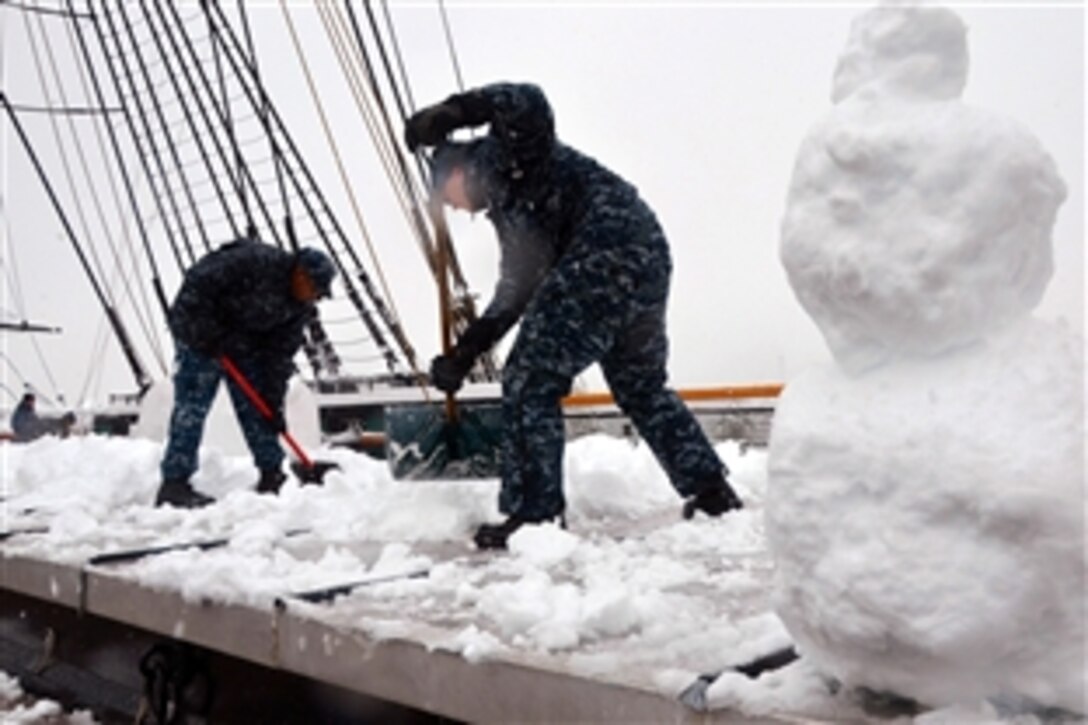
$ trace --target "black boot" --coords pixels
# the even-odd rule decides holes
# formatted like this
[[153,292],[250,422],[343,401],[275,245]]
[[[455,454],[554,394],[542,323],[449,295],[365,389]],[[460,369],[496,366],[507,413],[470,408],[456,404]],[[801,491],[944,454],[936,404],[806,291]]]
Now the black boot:
[[510,517],[498,524],[483,524],[478,528],[474,537],[474,542],[479,549],[507,549],[507,538],[527,522],[515,517]]
[[194,490],[188,480],[182,479],[168,479],[163,481],[156,495],[155,506],[169,505],[180,508],[199,508],[214,503],[215,499]]
[[287,477],[280,469],[262,469],[260,473],[261,474],[256,489],[257,492],[263,494],[278,494],[282,485],[286,481]]
[[714,479],[705,486],[699,488],[697,493],[686,500],[683,506],[682,513],[684,519],[690,519],[694,517],[696,511],[701,511],[711,517],[717,517],[731,510],[739,510],[743,508],[743,503],[733,490],[724,474],[718,478]]
[[565,517],[561,515],[553,519],[546,519],[539,521],[529,521],[515,516],[511,516],[501,523],[495,524],[483,524],[478,528],[473,541],[479,549],[506,549],[508,539],[513,533],[524,525],[544,524],[557,520],[562,529],[566,529]]

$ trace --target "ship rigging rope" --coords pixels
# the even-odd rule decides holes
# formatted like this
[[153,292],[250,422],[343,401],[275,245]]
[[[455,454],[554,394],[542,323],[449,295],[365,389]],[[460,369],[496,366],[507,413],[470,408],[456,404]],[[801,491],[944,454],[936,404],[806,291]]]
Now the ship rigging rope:
[[[194,41],[188,28],[182,24],[178,9],[171,3],[155,3],[158,17],[163,33],[151,32],[159,53],[165,60],[172,56],[185,83],[176,85],[174,90],[188,122],[201,157],[205,162],[207,174],[211,178],[233,236],[242,236],[231,202],[236,196],[239,205],[247,183],[256,186],[245,162],[239,165],[237,178],[230,171],[230,154],[236,150],[233,146],[225,148],[219,133],[228,123],[212,89],[213,85],[204,67],[207,59],[201,59],[195,44],[204,40]],[[277,245],[282,247],[282,239],[265,205],[257,204]],[[241,205],[247,228],[255,226],[255,220],[249,207]],[[216,161],[225,171],[229,188],[225,188],[220,182]],[[207,42],[214,43],[209,27]]]
[[254,80],[258,88],[262,89],[260,96],[261,103],[256,112],[271,150],[277,184],[282,204],[285,223],[292,218],[291,197],[287,184],[285,169],[286,161],[283,157],[283,153],[273,134],[269,116],[269,108],[270,100],[264,91],[259,68],[257,54],[245,1],[239,0],[238,7]]
[[406,123],[409,115],[415,113],[416,105],[411,91],[411,87],[390,11],[387,1],[383,0],[382,5],[383,13],[400,77],[400,81],[404,89],[404,94],[407,101],[407,108],[401,100],[388,60],[385,56],[384,47],[372,9],[370,0],[365,0],[365,7],[372,30],[379,45],[395,97],[401,112],[402,121]]
[[[392,320],[391,331],[404,351],[407,363],[417,379],[422,379],[413,349],[403,332],[403,325],[383,268],[363,219],[354,189],[347,176],[338,146],[332,134],[323,105],[317,92],[309,66],[302,53],[296,28],[285,3],[280,3],[301,66],[304,72],[314,105],[318,112],[327,141],[336,161],[342,183],[347,194],[384,294]],[[352,82],[352,77],[346,72],[342,39],[337,34],[333,23],[318,4],[318,11],[350,86],[354,99],[359,103],[358,89]],[[372,139],[374,134],[371,128]]]
[[[358,77],[345,49],[356,46],[346,40],[348,33],[343,15],[339,16],[340,27],[338,32],[332,24],[333,20],[325,17],[324,12],[322,18],[343,72],[350,85],[356,105],[363,119],[399,205],[425,256],[429,255],[429,241],[426,230],[422,225],[418,201],[409,185],[400,183],[394,168],[394,156],[397,152],[381,133],[376,113],[367,98],[362,81]],[[361,56],[361,51],[356,47],[356,58],[362,65],[366,62]],[[386,117],[386,132],[392,133]],[[375,256],[374,261],[380,272],[381,266]],[[377,89],[372,89],[372,93],[377,99]],[[335,9],[328,7],[326,12],[333,13]]]
[[[246,182],[253,183],[247,166],[243,163],[239,164],[237,177],[231,173],[229,151],[224,148],[217,131],[228,123],[224,118],[204,67],[206,61],[200,58],[195,44],[205,39],[193,40],[187,27],[181,24],[176,8],[169,4],[177,31],[176,35],[161,5],[156,3],[158,21],[162,28],[161,33],[149,22],[150,32],[158,54],[166,63],[172,78],[177,79],[179,75],[185,82],[184,86],[179,82],[174,83],[173,90],[208,176],[211,180],[232,235],[236,237],[241,235],[231,202],[234,198],[231,193],[237,195],[248,228],[254,225],[252,210],[242,201]],[[207,225],[200,209],[193,205],[189,212],[197,221],[205,240],[205,248],[210,251],[211,243],[207,236]],[[215,161],[223,167],[227,180],[226,188],[221,184]],[[267,213],[264,221],[270,225],[277,244],[282,246],[279,236]],[[215,119],[209,116],[208,106],[217,113]],[[170,62],[171,56],[179,72],[173,71]],[[185,186],[186,195],[191,197],[191,187]],[[191,69],[195,71],[200,79],[194,79]],[[183,184],[190,183],[181,173]],[[209,139],[213,147],[211,151],[206,143]],[[259,205],[262,211],[267,212],[265,206]],[[209,30],[207,42],[211,43]]]
[[[208,227],[194,198],[191,179],[187,177],[189,166],[183,162],[183,148],[193,140],[194,132],[188,112],[176,90],[177,81],[145,7],[142,16],[133,22],[123,5],[118,5],[118,23],[124,26],[131,53],[123,53],[119,33],[114,40],[121,56],[119,60],[131,90],[132,106],[144,129],[146,143],[159,174],[159,181],[165,193],[167,203],[174,215],[174,224],[178,234],[170,238],[176,257],[182,258],[176,244],[179,237],[192,263],[202,254],[194,246],[193,238],[199,237],[206,253],[212,248]],[[171,123],[167,114],[176,105],[181,113],[189,135],[175,132],[177,125]],[[139,42],[135,32],[139,26],[152,36],[149,41]],[[158,68],[168,76],[167,81],[155,82],[152,70]],[[104,7],[102,17],[112,30],[118,27]],[[158,90],[168,82],[175,95]],[[125,55],[130,55],[138,76],[125,59]],[[180,181],[180,189],[173,185],[173,177]],[[144,54],[144,48],[149,48],[150,62]],[[190,225],[184,220],[190,216],[195,224]],[[158,123],[154,126],[148,116]],[[142,78],[141,87],[136,84]]]
[[6,7],[26,13],[36,13],[44,15],[56,15],[71,19],[87,18],[91,17],[89,13],[78,13],[74,11],[61,8],[51,8],[43,7],[13,0],[0,0],[0,7]]
[[[334,9],[318,1],[315,5],[335,53],[339,64],[347,80],[356,106],[363,112],[365,106],[357,80],[349,71],[350,66],[346,60],[345,42],[335,25]],[[382,265],[369,235],[364,235],[371,261],[374,265],[384,293],[389,300],[390,307],[395,319],[399,321],[400,317]],[[369,134],[374,142],[387,175],[390,176],[390,166],[387,155],[389,151],[382,147],[374,129],[374,120],[367,107],[364,114]],[[346,179],[342,177],[350,195],[357,217],[361,223],[361,218],[356,199]],[[320,99],[314,95],[315,104],[320,105]],[[335,145],[334,141],[330,140],[330,144]],[[300,61],[305,62],[300,55]]]
[[25,114],[30,113],[38,113],[56,115],[64,115],[81,116],[104,115],[121,112],[120,108],[75,107],[63,106],[41,106],[22,104],[10,104],[14,111]]
[[[13,244],[9,240],[6,259],[10,262],[4,266],[9,279],[10,289],[14,292],[13,299],[19,317],[24,320],[28,319],[23,296]],[[59,394],[59,389],[50,367],[40,348],[36,335],[31,334],[29,338],[38,360],[54,393]],[[8,224],[6,217],[3,223]]]
[[[105,367],[103,363],[105,356],[106,348],[109,338],[109,333],[105,318],[101,317],[98,322],[92,345],[92,352],[91,360],[97,361],[97,364],[88,365],[78,400],[80,402],[97,398],[101,383],[102,373]],[[92,382],[94,386],[94,397],[88,397],[91,390]]]
[[[13,360],[0,348],[0,356],[19,380],[25,389],[34,391],[40,394],[40,392],[34,385],[30,383],[15,364]],[[52,403],[51,399],[49,402]]]
[[[453,309],[454,325],[471,323],[475,316],[474,304],[456,252],[451,243],[448,248],[447,273],[451,278],[454,296],[457,302]],[[383,38],[372,10],[370,0],[366,0],[365,6],[372,34],[378,49],[388,84],[392,90],[403,124],[407,124],[407,112],[399,94],[397,80],[385,49]],[[413,112],[415,107],[399,41],[387,1],[383,0],[382,7],[388,35],[397,63],[401,84],[404,88]],[[458,83],[463,91],[464,86],[452,33],[444,7],[440,7],[446,36]],[[372,66],[367,57],[361,63],[367,68],[373,93],[383,113],[387,127],[390,123]],[[430,187],[428,170],[425,166],[423,152],[414,153],[418,177],[425,189]],[[415,204],[422,204],[421,197],[425,196],[413,183],[413,179],[406,166],[402,166],[406,186],[415,196]],[[436,252],[428,240],[425,255],[437,281],[439,275]],[[356,32],[361,53],[365,56],[365,49],[355,16],[351,0],[344,0]],[[482,366],[490,379],[495,376],[495,367],[490,355],[483,357]],[[393,144],[397,148],[397,134],[392,134]],[[428,222],[421,222],[421,226],[426,230]],[[422,215],[430,221],[430,214]]]
[[[89,190],[99,224],[113,259],[115,274],[120,274],[122,287],[131,305],[145,337],[152,349],[160,368],[165,372],[165,365],[150,323],[150,306],[145,296],[141,301],[134,292],[128,275],[124,274],[124,263],[114,242],[99,195],[73,118],[69,116],[67,120],[69,130],[86,186]],[[62,104],[68,106],[68,99],[43,19],[38,16],[38,29],[53,78],[53,82]],[[28,16],[24,16],[26,28],[33,54],[36,70],[43,93],[48,95],[48,89]],[[98,274],[102,279],[106,277],[92,243],[92,238],[73,182],[69,177],[69,182],[86,237],[92,249],[92,255],[100,267]],[[59,152],[63,158],[67,157],[59,136],[56,132]],[[143,289],[143,280],[138,278],[137,288]],[[134,265],[136,273],[139,278],[138,266]],[[133,257],[129,243],[129,258]],[[115,305],[116,301],[111,298],[111,305]],[[66,170],[68,165],[65,159]]]
[[[444,0],[438,0],[438,4],[439,8],[446,40],[459,90],[463,94],[465,91],[465,86],[457,53],[452,34],[447,12],[445,6]],[[383,0],[383,6],[387,3]]]
[[[93,267],[84,260],[84,269],[106,307],[116,309],[116,302],[109,287],[105,287],[98,281],[105,281],[107,277],[95,246],[89,243],[91,239],[90,228],[73,175],[67,152],[55,116],[48,116],[66,180],[72,196],[77,217],[90,251],[90,257]],[[24,15],[25,27],[31,50],[38,80],[47,104],[51,102],[36,38],[31,27],[28,15]],[[94,186],[72,118],[67,117],[87,186],[91,189],[100,221],[104,220],[97,194],[93,194]],[[152,339],[146,320],[142,316],[129,286],[127,291],[137,313],[137,317],[148,339]],[[40,27],[46,47],[55,75],[56,66],[44,27]],[[81,246],[73,235],[70,240],[79,252]],[[117,260],[116,250],[111,241],[109,245]],[[58,86],[64,103],[63,85]],[[106,224],[106,238],[110,240],[110,235]],[[107,308],[106,315],[111,314]]]
[[[376,137],[377,132],[371,128],[370,132],[375,144],[396,162],[396,167],[401,176],[402,184],[398,184],[394,173],[387,167],[386,172],[395,191],[410,229],[414,232],[425,260],[435,274],[436,266],[434,253],[422,201],[424,195],[400,151],[398,131],[393,125],[361,32],[350,2],[347,6],[350,23],[356,39],[355,44],[348,44],[355,50],[355,59],[359,67],[365,69],[373,105],[377,107],[377,112],[371,111],[374,116],[380,116],[387,140],[385,145]],[[344,27],[344,34],[348,36],[347,23],[341,14],[341,22]],[[382,38],[375,36],[375,42],[380,44]],[[350,69],[356,69],[349,64]]]
[[[154,138],[146,122],[146,118],[133,76],[129,69],[121,43],[121,36],[112,26],[107,7],[103,5],[101,9],[101,20],[96,16],[93,20],[93,25],[98,41],[99,50],[105,61],[107,71],[117,98],[124,110],[124,126],[136,151],[136,155],[143,173],[141,177],[147,181],[151,198],[161,218],[161,227],[167,238],[178,270],[184,270],[185,266],[181,245],[176,238],[174,228],[167,221],[165,205],[169,204],[179,219],[176,200],[172,192],[160,193],[157,183],[167,178],[159,155],[144,146],[153,144]],[[76,28],[84,54],[85,62],[95,82],[96,93],[100,99],[102,95],[89,53],[85,48],[78,24]],[[126,185],[135,214],[141,214],[129,180],[125,174]],[[108,126],[116,157],[121,158],[121,151],[112,126]],[[149,258],[153,259],[146,227],[141,226],[141,230]],[[186,236],[184,246],[192,259],[192,247]],[[137,122],[133,117],[138,114],[143,124],[143,131],[137,128]],[[116,52],[111,53],[107,38],[112,39]],[[158,175],[149,168],[153,161],[158,167]],[[122,79],[128,82],[129,90],[127,94]],[[110,23],[110,32],[105,31],[104,23]]]
[[[322,17],[343,72],[351,87],[354,99],[377,151],[385,172],[410,228],[416,236],[425,259],[437,275],[429,234],[421,207],[419,192],[413,184],[413,178],[398,145],[398,135],[388,113],[360,31],[350,4],[347,7],[348,18],[340,8],[327,7]],[[429,399],[426,380],[412,360],[412,370],[425,398]],[[366,69],[369,86],[359,77],[359,68]],[[355,33],[355,44],[350,41],[352,29]],[[353,64],[350,51],[355,51]],[[380,35],[374,41],[381,43]]]
[[[402,125],[407,125],[408,115],[398,90],[398,79],[389,60],[377,21],[367,0],[365,6],[371,31],[378,49],[387,82],[394,93],[394,99],[401,114]],[[404,65],[398,38],[388,6],[383,4],[384,14],[387,30],[397,63],[400,75],[400,84],[404,86],[411,109],[414,113],[414,102],[411,97],[411,88]],[[451,246],[449,250],[448,268],[457,296],[463,301],[469,299],[468,287],[455,249]],[[428,173],[423,161],[422,151],[414,155],[419,177],[425,188],[429,186]],[[436,251],[429,241],[425,256],[437,280],[437,268]],[[371,82],[376,98],[381,98],[369,59],[362,61],[370,72]],[[421,199],[424,195],[408,180],[407,185],[417,194],[416,203],[422,205]],[[458,305],[455,312],[467,311],[471,317],[471,306]],[[348,0],[348,9],[354,23],[354,13]],[[422,217],[429,218],[429,215],[420,213]]]
[[16,393],[12,389],[2,382],[0,382],[0,386],[12,399],[17,401],[21,399],[21,395]]
[[[139,250],[130,228],[116,177],[112,163],[104,163],[106,177],[117,218],[121,221],[122,241],[127,249],[134,273],[137,277],[136,287],[140,293],[149,317],[153,317],[154,306],[148,295],[147,287],[140,272]],[[91,122],[100,157],[104,159],[110,158],[108,147],[103,135],[101,125],[110,123],[108,118],[100,116],[97,123]],[[164,375],[168,373],[168,369],[161,335],[155,333],[149,339],[155,359]],[[75,63],[82,93],[84,98],[92,98],[92,90],[83,63]],[[77,40],[73,29],[70,24],[65,24],[66,35],[72,50],[72,57],[78,58]],[[124,159],[119,156],[115,159],[117,164],[124,164]],[[152,275],[156,274],[154,265],[152,261]]]
[[[436,257],[427,220],[430,216],[423,211],[425,195],[419,184],[428,187],[427,174],[419,154],[414,157],[419,175],[417,180],[411,173],[399,150],[399,133],[393,128],[378,80],[368,53],[351,2],[346,2],[347,10],[357,41],[354,45],[359,65],[366,69],[371,95],[380,112],[389,140],[389,154],[394,155],[403,178],[403,187],[392,178],[392,184],[402,202],[409,225],[416,233],[424,257],[436,279],[438,274]],[[403,106],[397,88],[397,80],[390,64],[378,26],[367,4],[370,29],[384,68],[387,82],[394,94],[402,121],[406,122]],[[449,270],[455,288],[461,300],[468,299],[467,283],[456,255],[450,248]],[[386,15],[390,36],[396,43],[396,36],[393,30],[391,16]],[[376,139],[375,144],[381,148],[381,143]]]
[[[82,229],[84,239],[91,239],[89,228],[74,178],[64,142],[55,118],[49,115],[50,124],[57,150],[72,199],[78,221]],[[48,86],[42,68],[37,41],[30,25],[29,15],[23,15],[26,34],[28,38],[39,86],[47,103],[51,103]],[[95,247],[90,245],[90,261],[93,262],[94,270],[88,269],[88,273],[102,280],[106,276]],[[116,306],[110,290],[103,289],[103,297],[110,306]]]
[[[281,0],[280,5],[284,18],[291,36],[294,48],[304,74],[311,97],[318,113],[327,142],[333,154],[342,183],[348,195],[353,211],[385,295],[388,300],[393,317],[399,323],[400,317],[398,313],[382,267],[378,259],[372,240],[365,223],[356,197],[345,169],[339,147],[332,133],[324,106],[317,91],[310,67],[303,54],[297,30],[285,0]],[[415,368],[415,360],[409,360],[410,364]]]

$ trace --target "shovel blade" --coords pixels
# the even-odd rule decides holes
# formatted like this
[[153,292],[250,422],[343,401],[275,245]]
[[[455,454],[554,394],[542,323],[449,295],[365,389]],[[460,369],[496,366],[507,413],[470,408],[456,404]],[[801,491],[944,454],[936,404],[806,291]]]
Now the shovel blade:
[[448,421],[442,403],[416,403],[387,406],[385,410],[386,454],[394,479],[479,479],[500,477],[501,406],[497,403],[462,403],[458,404],[458,416],[455,422]]
[[332,470],[337,470],[341,467],[337,463],[325,461],[313,461],[311,466],[307,466],[300,461],[291,461],[290,468],[303,485],[310,484],[319,485],[323,484],[325,475]]

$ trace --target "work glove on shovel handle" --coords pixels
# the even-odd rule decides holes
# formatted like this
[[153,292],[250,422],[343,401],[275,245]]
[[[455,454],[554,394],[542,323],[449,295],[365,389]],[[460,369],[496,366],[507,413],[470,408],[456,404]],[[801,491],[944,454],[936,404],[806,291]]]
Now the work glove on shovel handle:
[[452,394],[457,392],[462,386],[464,380],[471,368],[473,362],[472,358],[455,352],[447,355],[438,355],[432,360],[429,373],[431,385],[446,393]]

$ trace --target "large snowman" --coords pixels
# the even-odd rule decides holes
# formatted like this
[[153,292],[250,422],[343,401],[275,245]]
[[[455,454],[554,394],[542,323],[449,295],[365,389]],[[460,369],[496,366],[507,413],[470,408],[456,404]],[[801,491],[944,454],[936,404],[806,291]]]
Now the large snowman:
[[1006,118],[961,103],[968,65],[965,25],[946,9],[886,4],[858,17],[834,75],[831,112],[810,131],[798,154],[782,228],[781,256],[798,299],[820,327],[835,360],[789,383],[776,413],[769,458],[768,535],[777,564],[776,607],[803,655],[839,681],[941,706],[996,697],[1085,712],[1084,366],[1082,341],[1063,328],[1031,317],[1052,273],[1051,229],[1066,192],[1053,161],[1030,132]]

